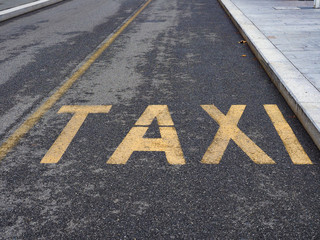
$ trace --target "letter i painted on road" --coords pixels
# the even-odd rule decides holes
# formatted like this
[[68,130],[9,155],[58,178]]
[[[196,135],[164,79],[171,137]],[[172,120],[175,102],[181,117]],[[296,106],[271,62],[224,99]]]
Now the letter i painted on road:
[[57,113],[75,113],[71,119],[61,133],[49,150],[46,154],[41,161],[41,163],[58,163],[61,158],[85,120],[89,113],[108,113],[112,106],[110,105],[101,105],[97,106],[63,106]]
[[312,164],[311,160],[310,159],[299,142],[293,131],[289,125],[286,121],[279,109],[277,105],[273,105],[269,104],[268,105],[264,105],[264,107],[272,122],[282,141],[291,159],[294,164]]
[[[107,162],[109,164],[126,164],[130,157],[134,151],[161,151],[165,152],[167,160],[169,164],[185,164],[185,161],[176,130],[170,114],[167,105],[149,105],[144,112],[137,121],[134,127],[133,126],[127,135]],[[161,138],[145,138],[144,136],[155,118],[156,118],[158,123],[161,136]]]

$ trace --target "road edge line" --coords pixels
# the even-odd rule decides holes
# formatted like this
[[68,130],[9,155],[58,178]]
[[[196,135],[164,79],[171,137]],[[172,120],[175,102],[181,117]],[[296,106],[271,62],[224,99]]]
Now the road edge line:
[[[231,0],[218,0],[220,4],[244,38],[264,69],[280,92],[292,110],[298,118],[316,145],[320,150],[320,114],[310,111],[310,108],[316,108],[320,109],[320,94],[319,92],[298,70],[271,42],[241,11]],[[301,101],[301,99],[306,98],[306,94],[311,94],[315,95],[314,99],[319,101],[319,102],[311,102]],[[294,85],[299,86],[299,93],[304,92],[304,94],[297,94],[298,90],[292,87]],[[299,85],[296,84],[299,80]]]
[[43,1],[45,0],[40,0],[38,1],[37,1],[25,4],[11,8],[0,11],[0,22],[2,22],[30,12],[32,12],[39,9],[64,1],[65,0],[49,0]]
[[86,71],[95,61],[113,42],[127,27],[131,23],[149,4],[153,0],[147,0],[133,13],[112,33],[90,54],[79,64],[71,74],[71,75],[58,89],[53,91],[54,93],[37,108],[7,139],[1,144],[0,149],[0,162],[4,159],[11,150],[17,145],[21,138],[23,138],[29,131],[41,118],[70,88]]

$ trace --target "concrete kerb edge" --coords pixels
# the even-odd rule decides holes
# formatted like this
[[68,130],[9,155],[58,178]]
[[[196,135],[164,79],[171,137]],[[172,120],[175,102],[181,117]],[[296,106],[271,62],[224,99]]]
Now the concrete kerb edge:
[[[218,0],[221,5],[237,28],[246,41],[253,52],[269,76],[284,98],[288,104],[300,121],[308,133],[311,137],[318,148],[320,149],[320,130],[318,125],[312,121],[305,110],[303,106],[302,107],[296,98],[287,87],[284,81],[282,80],[281,75],[276,72],[272,67],[269,62],[261,53],[251,40],[249,36],[247,36],[242,26],[241,25],[241,21],[239,24],[230,11],[230,6],[234,6],[234,10],[239,11],[239,9],[229,0]],[[246,20],[251,22],[248,18]],[[266,38],[267,42],[269,40]]]
[[35,5],[21,9],[20,9],[16,11],[1,15],[0,16],[0,22],[2,22],[15,17],[31,12],[48,6],[64,1],[62,0],[49,0],[49,1],[37,4],[38,5]]

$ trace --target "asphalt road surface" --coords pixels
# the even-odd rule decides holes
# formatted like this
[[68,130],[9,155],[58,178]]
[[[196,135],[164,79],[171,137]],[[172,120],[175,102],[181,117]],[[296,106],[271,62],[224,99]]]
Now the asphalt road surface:
[[0,239],[320,239],[320,152],[262,68],[239,33],[216,0],[94,0],[70,0],[5,22],[0,24],[0,142]]

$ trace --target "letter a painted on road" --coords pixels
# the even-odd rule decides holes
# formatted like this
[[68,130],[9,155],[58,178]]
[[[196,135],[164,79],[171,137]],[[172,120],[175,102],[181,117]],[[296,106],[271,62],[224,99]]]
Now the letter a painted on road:
[[[169,164],[185,164],[184,156],[180,144],[177,133],[170,115],[167,105],[149,105],[137,121],[134,128],[133,126],[127,135],[107,162],[109,164],[126,164],[130,157],[134,151],[161,151],[165,152],[167,160]],[[152,122],[156,117],[160,130],[161,138],[143,138]]]

